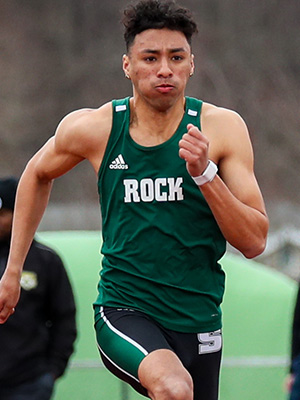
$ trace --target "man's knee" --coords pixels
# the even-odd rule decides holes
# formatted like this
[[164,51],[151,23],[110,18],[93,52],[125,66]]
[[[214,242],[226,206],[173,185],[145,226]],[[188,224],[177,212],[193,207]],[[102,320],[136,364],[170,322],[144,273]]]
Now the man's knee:
[[160,349],[148,354],[141,363],[139,369],[139,378],[141,383],[147,390],[152,400],[193,400],[193,382],[190,375],[174,352],[166,349]]
[[149,393],[154,400],[193,400],[193,385],[192,378],[187,373],[186,376],[178,378],[178,376],[174,377],[162,377],[153,385],[151,393]]

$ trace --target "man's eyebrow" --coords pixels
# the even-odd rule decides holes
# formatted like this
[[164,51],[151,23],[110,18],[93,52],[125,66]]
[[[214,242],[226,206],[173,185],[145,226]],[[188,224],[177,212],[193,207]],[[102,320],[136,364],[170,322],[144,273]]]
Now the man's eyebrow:
[[188,51],[184,48],[182,47],[179,48],[175,48],[170,50],[171,53],[184,52]]
[[[143,48],[142,53],[159,54],[161,51],[160,50],[148,49],[144,49]],[[168,51],[171,53],[184,52],[188,51],[182,47],[178,47],[180,48],[173,48]]]
[[150,49],[146,49],[142,50],[142,53],[146,53],[155,54],[159,53],[161,51]]

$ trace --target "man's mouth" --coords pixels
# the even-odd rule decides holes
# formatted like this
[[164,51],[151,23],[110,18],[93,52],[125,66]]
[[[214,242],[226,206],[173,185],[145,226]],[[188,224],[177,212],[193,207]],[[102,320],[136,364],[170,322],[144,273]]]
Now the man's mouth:
[[170,84],[165,83],[161,83],[163,84],[160,84],[155,87],[159,92],[164,93],[168,93],[174,89],[174,86]]

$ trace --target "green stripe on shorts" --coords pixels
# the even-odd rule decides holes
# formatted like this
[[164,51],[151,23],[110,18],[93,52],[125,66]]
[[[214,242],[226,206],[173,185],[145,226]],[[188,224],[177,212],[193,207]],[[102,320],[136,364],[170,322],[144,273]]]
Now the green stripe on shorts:
[[111,324],[104,315],[102,307],[98,310],[101,315],[96,315],[96,322],[95,326],[98,345],[99,349],[104,356],[119,369],[133,378],[139,381],[138,376],[138,369],[141,362],[148,354],[147,350],[145,349],[132,339],[120,331]]

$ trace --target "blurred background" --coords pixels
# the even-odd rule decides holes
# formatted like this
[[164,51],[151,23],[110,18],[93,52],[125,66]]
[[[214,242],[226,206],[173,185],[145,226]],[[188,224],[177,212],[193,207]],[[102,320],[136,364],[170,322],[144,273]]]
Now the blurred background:
[[[272,361],[276,370],[280,367],[280,378],[276,378],[280,393],[279,399],[283,399],[282,378],[286,372],[291,316],[296,286],[284,280],[287,276],[297,281],[300,275],[299,261],[300,257],[300,148],[298,144],[300,127],[299,99],[300,79],[300,2],[296,0],[183,0],[178,3],[193,10],[200,30],[193,42],[196,69],[186,94],[239,112],[247,123],[255,153],[255,170],[266,204],[270,220],[270,233],[266,250],[256,260],[286,275],[282,281],[274,270],[273,280],[280,279],[280,285],[289,287],[286,303],[285,340],[283,359]],[[58,123],[66,114],[76,109],[88,107],[95,108],[112,99],[128,96],[132,93],[130,82],[124,78],[121,60],[125,50],[121,20],[123,7],[131,2],[124,0],[56,0],[48,1],[32,0],[0,0],[0,176],[13,175],[20,176],[28,160],[54,133]],[[67,175],[56,180],[48,208],[38,231],[100,230],[101,224],[95,174],[85,161]],[[99,268],[97,234],[96,259],[93,264],[95,279],[91,284],[94,290]],[[63,391],[64,385],[70,387],[68,377],[62,385],[57,399],[69,398]],[[85,318],[87,308],[94,299],[94,292],[80,315]],[[93,339],[91,314],[90,328],[87,349]],[[76,383],[83,388],[82,379],[73,378],[71,386]],[[94,352],[89,361],[92,366],[98,356]],[[263,386],[268,378],[259,372]],[[269,331],[273,332],[281,322],[277,321]],[[242,397],[230,394],[226,397],[231,400]],[[83,360],[79,345],[78,360]],[[109,400],[120,395],[106,395]],[[70,257],[75,249],[71,244]],[[73,368],[70,377],[79,369]],[[130,395],[122,393],[122,400]],[[94,381],[100,376],[97,370]],[[249,394],[251,399],[260,397]],[[278,293],[277,285],[272,293]],[[232,379],[236,385],[236,373]],[[82,272],[81,263],[77,269]],[[223,394],[227,388],[222,385]],[[85,321],[81,326],[86,329]],[[250,386],[255,389],[255,383]]]

